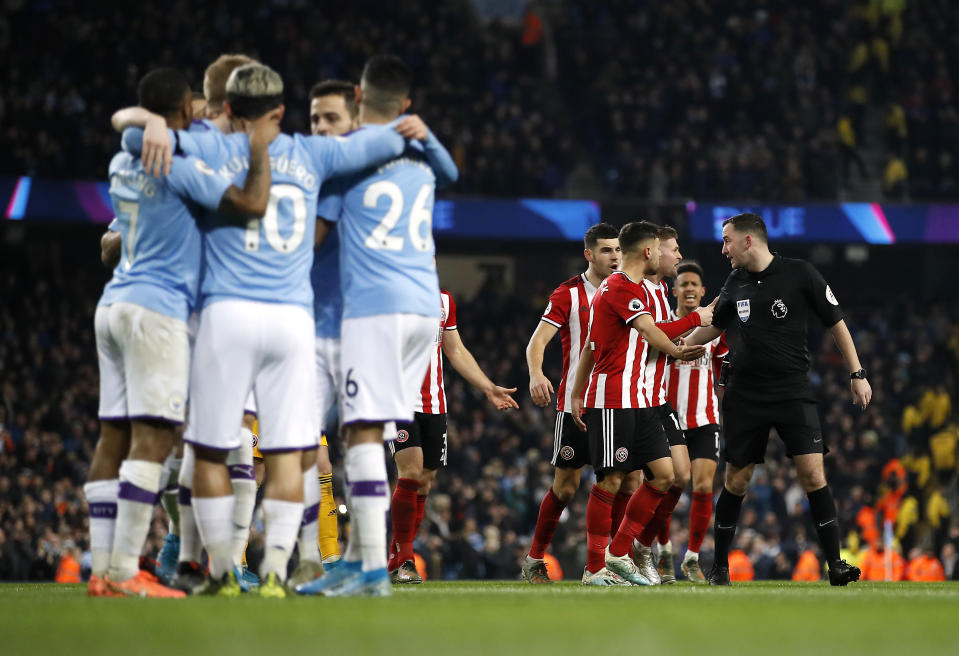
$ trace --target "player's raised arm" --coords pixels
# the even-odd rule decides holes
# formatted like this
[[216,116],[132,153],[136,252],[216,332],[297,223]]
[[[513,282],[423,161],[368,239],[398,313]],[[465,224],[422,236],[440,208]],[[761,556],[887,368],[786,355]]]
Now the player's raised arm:
[[456,370],[473,385],[482,391],[487,398],[497,409],[502,410],[519,407],[517,403],[511,396],[517,389],[498,386],[487,377],[478,364],[473,356],[463,343],[458,330],[444,330],[442,346],[445,355]]
[[436,188],[442,188],[453,184],[458,178],[458,169],[449,152],[429,129],[419,116],[414,114],[401,117],[395,128],[398,133],[405,138],[422,142],[426,157],[436,176]]
[[554,389],[551,383],[542,371],[545,348],[558,331],[556,326],[546,321],[540,321],[529,342],[526,349],[526,358],[530,377],[529,388],[531,397],[536,404],[542,407],[547,406],[550,402]]
[[405,148],[407,142],[393,129],[392,125],[369,125],[345,137],[296,136],[304,145],[320,171],[326,176],[331,177],[355,173],[399,156]]
[[164,117],[153,113],[142,107],[136,106],[122,109],[115,112],[111,118],[111,124],[114,130],[122,132],[131,127],[144,128],[142,143],[135,152],[141,152],[140,157],[145,169],[156,177],[160,177],[161,171],[166,176],[170,175],[172,165],[173,141]]
[[219,206],[220,212],[249,217],[261,217],[265,214],[269,200],[271,177],[268,146],[279,133],[279,126],[282,110],[278,109],[270,112],[252,122],[248,135],[250,147],[250,167],[242,189],[233,185],[228,189]]
[[104,266],[112,270],[119,264],[122,254],[122,236],[120,232],[108,228],[101,237],[100,243],[101,249],[101,261]]

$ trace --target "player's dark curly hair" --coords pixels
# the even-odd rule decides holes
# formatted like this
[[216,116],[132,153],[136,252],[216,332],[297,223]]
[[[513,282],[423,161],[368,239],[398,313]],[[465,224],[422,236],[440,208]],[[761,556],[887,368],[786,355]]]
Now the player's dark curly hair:
[[624,253],[636,251],[640,244],[649,240],[657,239],[659,234],[660,226],[647,221],[636,221],[624,225],[619,234],[620,247]]
[[170,68],[160,68],[149,72],[140,81],[138,85],[138,101],[139,105],[156,114],[166,117],[172,114],[176,114],[184,105],[184,100],[191,92],[188,81],[183,73],[178,70]]
[[677,276],[683,273],[689,272],[697,274],[699,277],[701,282],[704,282],[705,278],[703,269],[697,262],[690,260],[681,262],[677,267]]

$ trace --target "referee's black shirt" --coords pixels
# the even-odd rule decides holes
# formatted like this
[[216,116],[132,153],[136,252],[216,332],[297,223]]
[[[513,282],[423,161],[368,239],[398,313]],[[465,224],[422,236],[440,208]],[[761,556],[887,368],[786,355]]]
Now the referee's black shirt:
[[808,377],[809,355],[807,344],[807,322],[810,314],[817,316],[825,327],[830,327],[842,320],[843,314],[833,293],[820,273],[807,261],[776,256],[764,271],[755,273],[742,269],[734,269],[725,283],[714,311],[713,325],[726,331],[732,369],[726,392],[729,397],[749,401],[769,402],[802,399],[813,400]]

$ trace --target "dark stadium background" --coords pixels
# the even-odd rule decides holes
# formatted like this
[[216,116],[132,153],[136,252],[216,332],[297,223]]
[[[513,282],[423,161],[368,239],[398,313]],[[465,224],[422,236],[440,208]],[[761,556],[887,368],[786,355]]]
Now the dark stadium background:
[[[324,77],[356,78],[366,56],[385,50],[402,55],[414,68],[414,110],[421,113],[456,157],[462,178],[442,199],[584,198],[598,201],[601,217],[617,225],[642,217],[679,228],[683,253],[704,265],[710,298],[729,273],[718,244],[693,230],[689,210],[716,202],[735,207],[806,207],[808,234],[772,241],[775,251],[809,259],[823,272],[843,306],[876,396],[866,413],[853,410],[840,354],[818,329],[811,332],[812,373],[830,454],[825,461],[849,548],[866,547],[868,508],[895,500],[893,531],[902,556],[928,549],[943,561],[948,578],[959,578],[959,483],[956,454],[959,432],[954,413],[959,355],[959,257],[955,242],[881,245],[862,238],[833,241],[829,221],[814,219],[816,209],[850,202],[880,203],[894,228],[929,219],[932,204],[959,203],[955,157],[959,140],[955,71],[959,69],[959,10],[946,0],[888,2],[689,1],[409,2],[387,10],[378,2],[149,3],[9,2],[0,14],[0,189],[4,189],[0,256],[0,580],[51,580],[64,553],[83,561],[86,513],[80,490],[97,435],[97,376],[91,316],[107,273],[97,260],[101,226],[73,214],[11,219],[16,181],[103,180],[118,139],[108,130],[111,111],[135,102],[135,81],[153,66],[172,65],[185,69],[198,88],[204,66],[222,52],[247,52],[274,67],[285,77],[288,131],[305,131],[308,86]],[[553,286],[584,269],[581,244],[568,240],[521,238],[505,233],[498,239],[437,237],[441,281],[455,294],[462,339],[495,382],[519,388],[520,411],[496,413],[454,373],[449,376],[450,466],[440,474],[416,546],[435,578],[516,578],[532,532],[540,499],[551,481],[552,413],[530,403],[524,349]],[[789,578],[801,551],[817,548],[792,469],[775,439],[750,491],[737,541],[754,565],[756,578]],[[551,546],[568,578],[576,578],[585,559],[585,482]],[[672,524],[678,555],[685,543],[686,499]],[[547,352],[547,373],[555,385],[559,374],[558,343]],[[160,510],[148,548],[156,551],[165,530]],[[51,193],[43,202],[56,208],[63,199]],[[942,225],[959,225],[959,209]]]

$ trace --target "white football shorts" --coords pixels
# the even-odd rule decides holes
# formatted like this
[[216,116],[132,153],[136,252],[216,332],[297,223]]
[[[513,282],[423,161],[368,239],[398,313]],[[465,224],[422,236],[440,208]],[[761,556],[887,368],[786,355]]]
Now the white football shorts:
[[[408,422],[412,420],[417,397],[427,370],[431,352],[435,347],[438,318],[414,314],[386,314],[367,317],[343,319],[341,335],[341,400],[343,424],[367,421],[372,422]],[[395,438],[395,432],[390,435],[390,439]]]
[[326,430],[326,418],[340,395],[341,383],[341,373],[340,369],[341,357],[341,344],[339,338],[327,338],[317,337],[315,349],[316,357],[316,397],[317,425],[320,435]]
[[97,307],[95,314],[95,333],[100,375],[100,400],[98,414],[101,420],[158,419],[180,424],[184,422],[189,380],[190,351],[187,324],[183,321],[128,302],[118,302],[108,306]]
[[245,404],[252,390],[255,398],[259,430],[259,448],[261,452],[311,449],[317,446],[315,413],[314,322],[309,313],[300,306],[225,299],[203,308],[191,372],[191,439],[197,445],[220,450],[231,450],[241,446],[240,427]]

